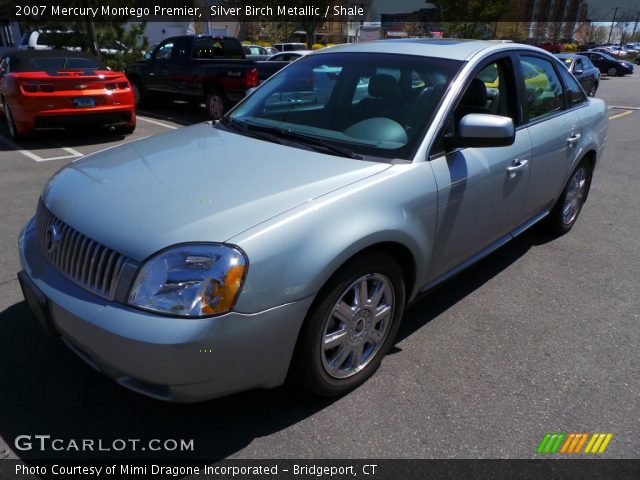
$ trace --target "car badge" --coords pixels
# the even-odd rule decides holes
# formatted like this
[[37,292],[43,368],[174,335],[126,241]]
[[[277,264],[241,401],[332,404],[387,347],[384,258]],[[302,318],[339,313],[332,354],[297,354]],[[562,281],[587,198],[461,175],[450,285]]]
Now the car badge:
[[55,224],[51,224],[48,228],[45,235],[45,245],[46,253],[52,253],[56,249],[62,238],[62,235],[59,226]]
[[76,89],[80,89],[80,90],[88,88],[86,84],[79,84],[75,86]]

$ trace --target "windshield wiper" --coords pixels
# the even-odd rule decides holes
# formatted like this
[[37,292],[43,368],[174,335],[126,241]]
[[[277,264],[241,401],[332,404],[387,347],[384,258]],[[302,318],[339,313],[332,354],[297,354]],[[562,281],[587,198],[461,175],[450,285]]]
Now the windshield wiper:
[[349,149],[325,143],[323,140],[313,136],[304,134],[290,129],[274,127],[262,125],[243,123],[243,126],[253,131],[260,131],[264,133],[270,132],[274,132],[273,135],[289,139],[306,146],[310,147],[314,150],[354,159],[363,160],[362,156],[354,153]]
[[268,141],[272,143],[281,144],[280,138],[276,135],[271,133],[259,131],[251,128],[243,122],[231,119],[225,124],[221,124],[227,129],[234,130],[243,134],[251,137]]
[[279,134],[289,139],[291,139],[310,147],[317,151],[322,151],[331,153],[348,158],[363,160],[362,156],[355,153],[349,149],[325,143],[324,141],[316,137],[308,135],[288,129],[278,130]]

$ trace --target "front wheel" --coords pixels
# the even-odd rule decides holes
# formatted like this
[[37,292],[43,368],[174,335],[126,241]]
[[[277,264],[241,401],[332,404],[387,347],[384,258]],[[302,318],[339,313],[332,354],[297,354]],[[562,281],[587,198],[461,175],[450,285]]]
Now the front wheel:
[[330,396],[346,393],[361,384],[375,372],[394,340],[404,311],[405,289],[402,270],[393,259],[384,254],[374,253],[359,258],[339,271],[320,292],[302,328],[294,356],[291,370],[294,378],[305,388],[319,395]]
[[615,67],[610,67],[607,72],[608,76],[616,76],[620,73],[618,73],[618,69]]
[[587,160],[583,160],[572,174],[560,197],[547,218],[547,225],[552,233],[559,235],[566,233],[571,229],[577,220],[585,201],[590,187],[592,175],[592,169],[591,165]]

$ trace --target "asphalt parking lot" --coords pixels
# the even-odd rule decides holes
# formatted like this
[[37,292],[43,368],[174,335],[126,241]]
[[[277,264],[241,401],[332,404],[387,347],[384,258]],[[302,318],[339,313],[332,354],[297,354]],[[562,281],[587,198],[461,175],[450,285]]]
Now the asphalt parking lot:
[[[574,230],[559,239],[551,239],[535,228],[414,305],[408,312],[396,344],[375,376],[359,389],[339,399],[317,399],[290,385],[269,391],[254,391],[195,405],[164,404],[127,391],[88,367],[59,341],[46,339],[24,302],[15,276],[19,268],[16,242],[19,231],[34,212],[37,198],[46,180],[63,165],[95,151],[207,119],[204,111],[184,104],[165,105],[139,112],[137,132],[125,138],[109,132],[51,133],[17,145],[9,141],[4,122],[0,122],[0,457],[43,457],[42,453],[12,451],[15,436],[45,434],[60,438],[186,438],[195,440],[195,458],[534,458],[537,446],[545,432],[610,432],[614,435],[603,457],[637,459],[640,449],[640,213],[638,197],[640,178],[640,68],[633,75],[602,80],[597,96],[606,100],[611,107],[607,150],[594,178],[589,199]],[[82,457],[76,452],[49,452],[50,457]],[[135,457],[149,457],[152,452],[136,452]]]

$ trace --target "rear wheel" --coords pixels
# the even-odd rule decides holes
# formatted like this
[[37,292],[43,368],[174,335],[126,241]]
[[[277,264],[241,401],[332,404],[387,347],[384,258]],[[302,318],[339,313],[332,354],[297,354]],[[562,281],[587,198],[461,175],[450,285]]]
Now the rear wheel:
[[3,103],[3,107],[8,128],[11,139],[16,140],[20,140],[24,135],[20,132],[19,132],[17,128],[9,105],[4,97],[2,101]]
[[349,391],[361,384],[375,372],[396,336],[403,313],[405,300],[405,289],[402,271],[396,262],[388,256],[380,253],[373,253],[361,257],[340,270],[327,284],[318,295],[301,330],[291,369],[294,379],[308,390],[324,396],[340,395]]
[[207,92],[205,100],[205,105],[208,113],[210,117],[214,120],[219,120],[224,114],[226,110],[226,100],[222,92],[216,87],[211,87]]
[[607,74],[610,76],[615,76],[619,75],[618,69],[616,67],[612,67],[608,69]]
[[135,122],[133,125],[129,124],[123,125],[118,125],[115,127],[115,131],[120,134],[127,135],[132,134],[135,130],[136,126]]
[[589,161],[583,160],[572,174],[560,197],[547,218],[547,225],[552,233],[559,235],[566,233],[571,229],[577,220],[586,199],[590,186],[592,175],[592,168]]
[[147,99],[146,93],[139,80],[135,79],[130,82],[131,84],[132,90],[134,97],[135,106],[137,107],[144,106]]

